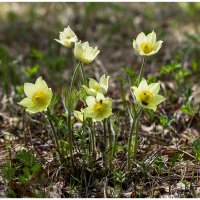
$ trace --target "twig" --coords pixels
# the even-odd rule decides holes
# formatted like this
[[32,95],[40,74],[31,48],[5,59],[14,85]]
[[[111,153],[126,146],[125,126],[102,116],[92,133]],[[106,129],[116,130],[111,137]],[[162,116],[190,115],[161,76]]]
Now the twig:
[[194,159],[196,159],[194,156],[185,151],[178,148],[177,149],[177,150],[189,156]]

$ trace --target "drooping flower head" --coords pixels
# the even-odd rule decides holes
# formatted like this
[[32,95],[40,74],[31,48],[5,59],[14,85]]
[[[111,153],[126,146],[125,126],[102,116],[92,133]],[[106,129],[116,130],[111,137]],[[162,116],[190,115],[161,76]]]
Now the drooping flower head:
[[133,86],[132,88],[134,92],[134,95],[137,101],[142,107],[154,110],[155,112],[157,108],[157,105],[164,101],[165,99],[166,98],[158,94],[158,93],[160,89],[160,83],[151,83],[149,86],[144,78],[140,83],[138,87]]
[[93,62],[96,57],[100,52],[100,50],[96,47],[94,48],[90,47],[88,42],[80,43],[82,42],[78,42],[75,44],[74,51],[74,55],[77,60],[85,64],[89,64],[89,63]]
[[112,113],[112,100],[109,98],[105,98],[103,94],[99,93],[98,93],[96,97],[96,98],[92,96],[88,96],[86,99],[86,103],[88,107],[84,109],[85,116],[94,120],[98,121],[102,121],[104,119],[109,117]]
[[84,85],[82,86],[86,91],[88,95],[96,96],[98,94],[96,93],[101,93],[105,95],[107,93],[108,89],[108,84],[110,76],[108,76],[106,77],[104,73],[103,77],[102,75],[99,81],[99,83],[95,80],[91,78],[90,79],[89,83],[89,87],[88,87]]
[[150,56],[158,52],[162,45],[163,41],[159,40],[160,41],[156,41],[156,34],[153,30],[152,32],[147,35],[147,36],[142,32],[137,36],[136,40],[133,40],[133,47],[136,53],[137,53],[142,56]]
[[26,111],[33,113],[41,112],[46,110],[50,103],[52,98],[52,92],[51,88],[48,88],[48,86],[44,80],[40,77],[36,80],[35,84],[31,83],[25,83],[24,86],[24,92],[27,97],[25,98],[20,102],[19,101],[19,105],[26,107]]
[[76,35],[71,29],[69,26],[62,31],[64,32],[60,32],[59,40],[57,39],[55,39],[56,41],[65,46],[69,48],[73,47],[74,46],[74,42],[75,44],[78,40],[77,36]]

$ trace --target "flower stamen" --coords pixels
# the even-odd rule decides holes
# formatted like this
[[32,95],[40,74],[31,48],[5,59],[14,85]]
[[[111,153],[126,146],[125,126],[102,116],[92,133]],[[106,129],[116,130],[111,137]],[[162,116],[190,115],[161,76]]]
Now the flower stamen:
[[145,54],[147,54],[153,51],[153,45],[151,43],[147,42],[143,42],[143,44],[142,42],[140,46],[142,50]]
[[32,97],[32,100],[34,104],[41,106],[45,104],[46,104],[45,94],[41,91],[36,92]]
[[143,105],[147,106],[151,101],[152,103],[153,98],[153,94],[148,90],[146,90],[142,91],[139,95],[139,96]]
[[99,114],[103,112],[105,108],[105,107],[102,100],[98,101],[97,100],[94,106],[94,110]]
[[93,89],[97,91],[101,90],[100,89],[100,86],[99,85],[95,85],[94,87],[93,85]]

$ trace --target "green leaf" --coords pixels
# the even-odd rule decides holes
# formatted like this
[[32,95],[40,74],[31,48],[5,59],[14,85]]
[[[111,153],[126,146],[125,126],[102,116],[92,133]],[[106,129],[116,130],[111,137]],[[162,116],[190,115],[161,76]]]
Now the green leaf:
[[23,149],[24,150],[19,151],[16,156],[16,159],[18,159],[20,163],[27,166],[28,165],[32,166],[35,162],[36,160],[36,159],[32,153],[28,152],[27,151]]
[[185,186],[189,185],[190,182],[187,180],[185,179],[181,181]]
[[36,164],[32,167],[32,175],[34,175],[40,171],[42,167],[42,164],[38,163],[34,163]]
[[117,151],[123,151],[124,148],[123,147],[118,145],[117,147]]
[[25,183],[26,185],[26,178],[23,176],[21,174],[18,178],[19,182],[24,185]]
[[174,120],[172,116],[170,116],[168,117],[167,115],[163,115],[159,117],[161,125],[165,128],[167,128]]
[[36,59],[38,60],[42,60],[44,57],[44,56],[43,52],[42,52],[38,50],[33,48],[31,51],[31,56]]
[[22,169],[24,170],[23,171],[24,175],[27,179],[31,179],[32,177],[30,171],[30,169],[26,167]]
[[188,102],[182,106],[180,110],[185,113],[191,116],[195,116],[197,114],[198,110],[198,106],[194,106],[192,105]]
[[15,174],[15,170],[12,166],[10,162],[9,162],[5,164],[4,164],[1,171],[1,176],[2,176],[4,180],[10,181],[14,178]]
[[131,76],[129,77],[131,78],[135,78],[135,74],[133,70],[132,68],[131,70],[131,68],[127,66],[123,68],[124,72],[128,74],[127,75]]
[[174,71],[179,68],[181,68],[181,64],[176,62],[177,61],[172,61],[169,65],[163,66],[162,66],[160,71],[161,75],[166,75]]
[[182,160],[183,156],[183,154],[179,153],[176,154],[169,159],[169,161],[173,166],[176,162],[180,162]]
[[193,144],[194,150],[193,150],[195,158],[199,161],[200,161],[200,139],[198,139],[194,141]]
[[40,65],[34,65],[34,66],[26,68],[25,73],[28,78],[32,77],[34,75],[38,72],[40,67],[38,66]]
[[4,64],[9,62],[9,57],[7,52],[4,48],[0,46],[0,64]]
[[162,157],[160,156],[159,156],[153,161],[152,166],[154,166],[160,174],[161,173],[162,173],[164,165],[164,161]]

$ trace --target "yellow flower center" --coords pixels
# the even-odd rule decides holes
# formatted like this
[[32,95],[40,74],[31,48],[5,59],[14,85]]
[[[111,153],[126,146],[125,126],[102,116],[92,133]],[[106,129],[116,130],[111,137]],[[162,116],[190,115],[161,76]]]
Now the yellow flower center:
[[145,90],[139,93],[139,97],[143,105],[147,106],[148,104],[152,102],[153,98],[153,94],[148,90]]
[[35,105],[42,106],[46,104],[46,98],[45,94],[41,91],[39,91],[35,93],[32,97],[32,101]]
[[71,37],[72,36],[68,35],[67,34],[66,39],[71,39]]
[[100,86],[99,85],[95,85],[94,87],[93,85],[93,89],[97,91],[101,90],[100,89]]
[[147,42],[143,42],[143,44],[142,42],[140,46],[142,50],[145,54],[148,54],[153,51],[153,45],[151,43]]
[[98,114],[102,114],[100,113],[104,112],[105,108],[105,106],[102,102],[102,100],[98,101],[97,101],[94,106],[94,111]]

